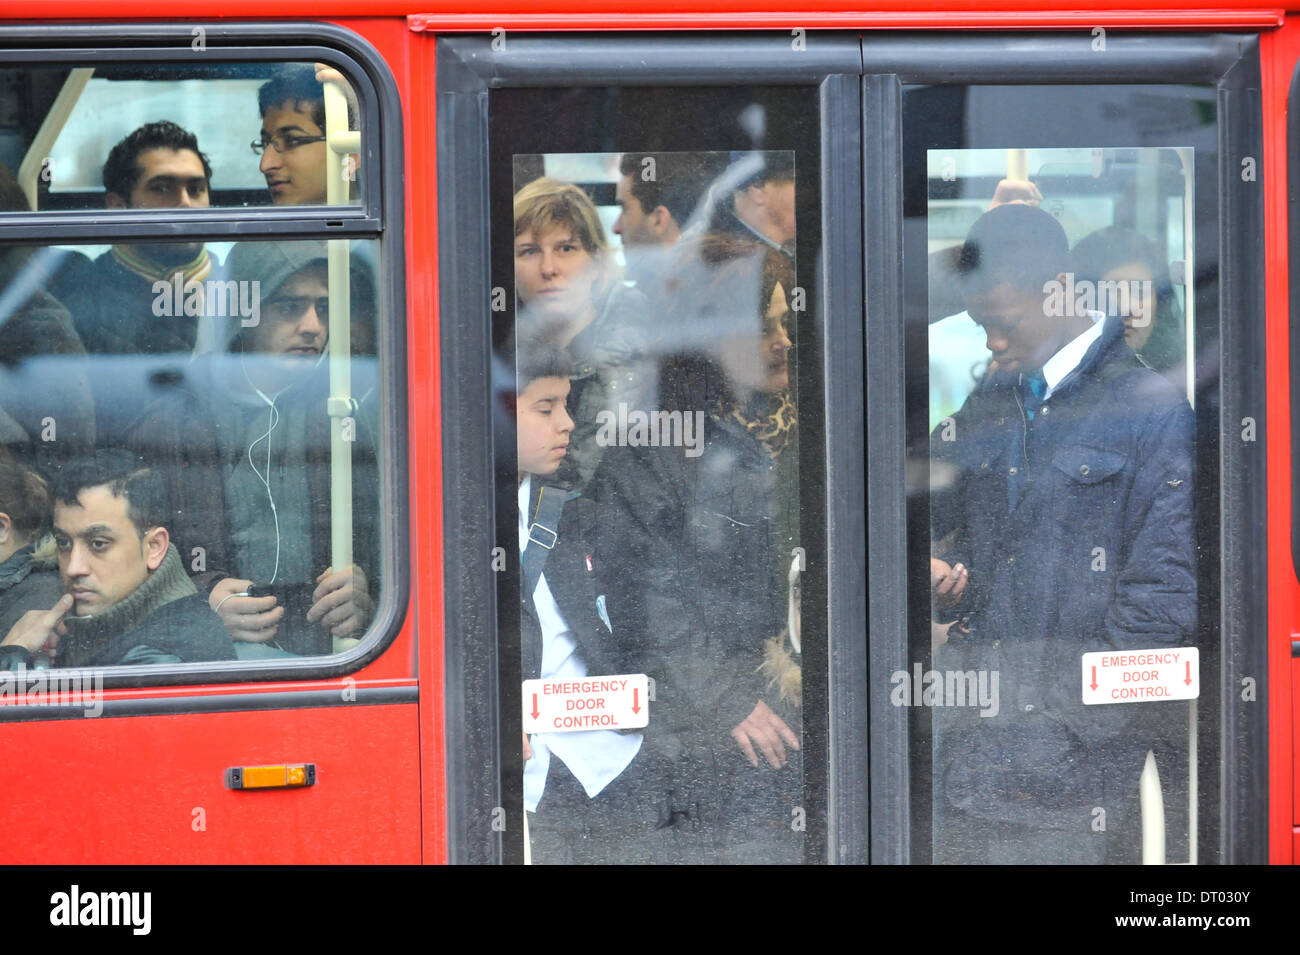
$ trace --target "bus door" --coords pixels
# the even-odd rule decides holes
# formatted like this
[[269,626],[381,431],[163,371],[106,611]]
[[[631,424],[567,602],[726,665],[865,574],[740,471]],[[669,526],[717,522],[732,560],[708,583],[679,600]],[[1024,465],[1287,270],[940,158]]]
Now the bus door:
[[1261,360],[1258,167],[1259,113],[1249,91],[1259,57],[1250,37],[1042,36],[843,35],[794,32],[790,35],[542,37],[511,33],[437,40],[441,312],[488,315],[486,324],[443,323],[445,445],[459,467],[444,483],[450,566],[475,567],[477,541],[495,542],[486,568],[446,575],[449,666],[462,688],[447,704],[449,832],[452,859],[556,861],[1196,862],[1261,860],[1266,844],[1255,776],[1264,769],[1266,717],[1240,690],[1265,672],[1263,605],[1225,582],[1263,578],[1261,392],[1250,369]]

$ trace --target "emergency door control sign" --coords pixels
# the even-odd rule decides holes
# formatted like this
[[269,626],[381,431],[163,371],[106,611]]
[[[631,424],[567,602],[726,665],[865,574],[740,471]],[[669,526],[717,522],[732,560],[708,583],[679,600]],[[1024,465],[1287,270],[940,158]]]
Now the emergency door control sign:
[[1195,699],[1199,697],[1199,654],[1197,648],[1179,647],[1144,650],[1088,652],[1082,655],[1082,702],[1089,705]]
[[649,721],[647,691],[649,681],[646,674],[527,680],[523,684],[523,730],[525,734],[580,731],[600,729],[631,729],[647,727]]

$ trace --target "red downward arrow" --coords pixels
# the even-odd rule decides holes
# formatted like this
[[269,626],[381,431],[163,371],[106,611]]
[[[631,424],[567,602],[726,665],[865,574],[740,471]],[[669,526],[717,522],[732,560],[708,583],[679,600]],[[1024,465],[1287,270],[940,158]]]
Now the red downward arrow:
[[1189,686],[1192,681],[1190,673],[1190,660],[1186,662],[1186,670],[1185,685]]
[[537,693],[532,694],[533,707],[531,715],[536,720],[539,716],[538,704],[537,699]]
[[1092,678],[1091,689],[1096,690],[1098,686],[1096,679],[1096,667],[1095,665],[1091,667],[1092,673]]
[[631,708],[633,713],[639,713],[640,708],[638,703],[639,693],[639,688],[634,688],[633,693],[633,703]]

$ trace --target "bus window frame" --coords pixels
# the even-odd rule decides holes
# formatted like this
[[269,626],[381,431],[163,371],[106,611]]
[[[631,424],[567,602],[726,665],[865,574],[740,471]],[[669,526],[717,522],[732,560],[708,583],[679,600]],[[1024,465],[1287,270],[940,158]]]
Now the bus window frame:
[[[829,32],[807,35],[805,48],[794,52],[789,35],[740,33],[706,37],[678,34],[620,34],[586,38],[509,34],[506,51],[493,50],[491,36],[441,37],[437,41],[440,312],[447,315],[489,315],[484,290],[490,288],[488,90],[509,87],[629,87],[806,85],[818,88],[821,111],[821,259],[809,269],[819,282],[815,348],[822,371],[825,406],[841,409],[822,424],[825,507],[826,593],[805,592],[805,614],[811,601],[823,601],[828,644],[826,806],[808,814],[810,833],[823,810],[828,861],[866,862],[866,751],[860,744],[866,710],[865,621],[861,438],[863,422],[861,221],[850,205],[829,203],[830,195],[854,194],[861,178],[858,82],[861,65],[858,36]],[[489,809],[501,806],[510,820],[522,818],[521,787],[502,760],[518,750],[521,728],[518,706],[502,712],[503,680],[519,670],[518,643],[498,642],[498,591],[482,542],[498,543],[495,502],[481,492],[494,473],[490,386],[491,330],[487,323],[442,323],[445,560],[448,852],[454,862],[497,862],[521,859],[522,839],[517,824],[496,832]]]
[[[1267,654],[1267,588],[1232,586],[1232,581],[1267,581],[1266,494],[1265,381],[1256,372],[1265,365],[1263,190],[1243,183],[1233,163],[1238,156],[1263,156],[1258,37],[1246,34],[1110,34],[1104,55],[1092,49],[1088,33],[1070,34],[866,35],[862,54],[868,70],[864,110],[893,118],[868,139],[868,171],[873,157],[902,160],[902,104],[890,115],[903,85],[1031,85],[1208,84],[1218,91],[1220,388],[1220,570],[1219,619],[1220,653],[1218,726],[1221,784],[1218,820],[1201,820],[1218,828],[1218,851],[1226,865],[1268,861],[1267,789],[1256,782],[1268,766]],[[871,623],[872,862],[911,863],[914,834],[909,724],[915,714],[890,704],[887,674],[909,656],[908,506],[904,470],[907,411],[900,383],[889,378],[906,367],[902,331],[908,306],[902,275],[891,278],[884,263],[872,270],[873,255],[893,256],[901,238],[904,183],[900,174],[864,221],[869,275],[886,279],[869,283],[867,380],[873,430],[867,437],[870,527],[869,564],[873,569]],[[1254,676],[1259,694],[1255,702],[1242,701],[1239,680]],[[1252,416],[1259,430],[1253,443],[1242,441],[1240,420]]]
[[[206,49],[200,54],[212,62],[327,62],[339,68],[356,89],[362,121],[363,176],[357,206],[274,207],[146,210],[7,213],[0,215],[0,245],[82,245],[89,239],[173,241],[191,235],[206,241],[320,239],[375,241],[380,266],[376,278],[379,321],[388,323],[376,357],[382,373],[380,434],[397,437],[377,446],[382,579],[387,585],[362,642],[333,656],[106,668],[102,677],[105,689],[211,685],[328,679],[359,671],[385,653],[404,625],[411,597],[408,453],[404,437],[408,432],[407,337],[402,107],[391,71],[377,50],[363,37],[345,28],[323,23],[203,24]],[[26,63],[92,65],[114,62],[194,62],[192,25],[187,23],[0,27],[0,63],[16,66]],[[59,717],[57,710],[28,714],[29,706],[0,707],[0,721]],[[162,708],[192,711],[193,697],[171,696]]]

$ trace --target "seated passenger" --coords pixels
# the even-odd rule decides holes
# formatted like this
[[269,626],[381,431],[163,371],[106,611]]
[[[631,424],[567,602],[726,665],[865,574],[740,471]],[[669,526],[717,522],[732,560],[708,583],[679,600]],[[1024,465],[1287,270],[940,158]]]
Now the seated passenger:
[[[185,241],[117,244],[92,262],[78,252],[68,257],[51,279],[50,290],[67,308],[87,352],[93,355],[189,355],[198,342],[204,309],[203,292],[215,267],[202,242]],[[147,209],[208,207],[211,169],[193,134],[170,122],[156,122],[138,128],[114,147],[103,168],[106,208]],[[93,358],[91,364],[98,441],[103,446],[121,446],[126,426],[142,409],[154,368]]]
[[[326,204],[328,179],[325,128],[324,80],[331,80],[343,87],[349,108],[349,129],[357,129],[355,96],[339,72],[331,68],[292,64],[283,68],[257,91],[261,125],[260,138],[253,143],[254,151],[261,156],[260,169],[266,180],[272,201],[278,205]],[[346,158],[350,194],[354,194],[360,156],[354,153]]]
[[653,382],[648,349],[651,336],[645,297],[625,285],[609,254],[607,239],[593,202],[579,187],[542,177],[521,188],[514,197],[514,253],[516,293],[521,310],[518,321],[524,337],[546,337],[566,349],[576,363],[568,406],[575,425],[569,452],[556,481],[579,489],[590,480],[604,450],[597,440],[598,419],[603,411],[617,416],[620,407],[636,407],[644,399],[643,390]]
[[[174,506],[175,539],[243,657],[332,652],[331,638],[359,637],[370,617],[369,575],[377,567],[376,536],[377,485],[372,430],[364,406],[343,422],[354,473],[352,513],[356,566],[331,568],[331,419],[327,413],[328,277],[325,242],[242,242],[231,251],[227,264],[230,278],[255,289],[261,304],[255,323],[245,322],[233,332],[229,352],[193,363],[176,391],[151,404],[131,432],[131,446],[163,463]],[[363,393],[369,385],[357,374],[353,391]],[[357,270],[354,290],[370,288]],[[250,595],[254,586],[274,588],[269,594]]]
[[7,450],[0,448],[0,632],[7,632],[28,610],[39,609],[46,610],[57,602],[62,593],[52,541],[46,534],[50,511],[49,490],[44,480]]
[[[97,354],[190,352],[196,343],[198,315],[162,313],[154,307],[158,299],[155,282],[174,283],[179,272],[181,285],[206,280],[213,266],[202,242],[118,244],[92,262],[85,259],[61,269],[54,293],[67,306],[88,353]],[[209,181],[213,172],[194,135],[169,121],[143,125],[114,146],[104,165],[105,207],[112,209],[206,208],[209,204]]]
[[[49,469],[92,448],[95,436],[93,403],[86,375],[85,351],[65,308],[44,288],[52,263],[60,253],[59,249],[15,247],[0,249],[0,411],[0,446],[11,447],[30,457],[38,467]],[[0,211],[31,211],[26,196],[7,168],[0,164]]]
[[135,457],[124,451],[102,450],[65,466],[55,481],[53,527],[64,594],[47,609],[29,610],[8,631],[0,647],[0,668],[14,669],[32,666],[37,655],[52,654],[56,666],[73,667],[194,662],[233,659],[234,653],[219,620],[188,578],[164,522],[167,509],[160,473],[140,465]]

